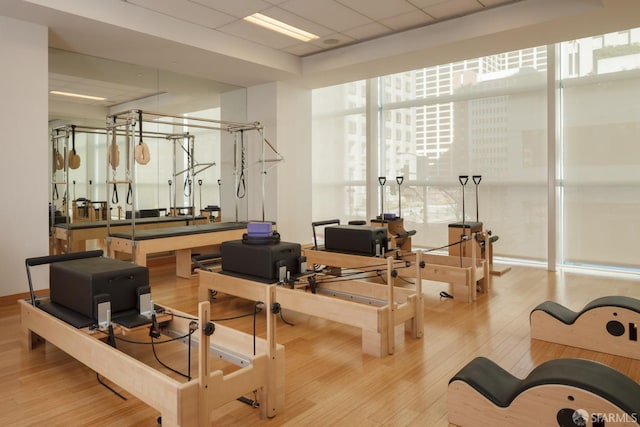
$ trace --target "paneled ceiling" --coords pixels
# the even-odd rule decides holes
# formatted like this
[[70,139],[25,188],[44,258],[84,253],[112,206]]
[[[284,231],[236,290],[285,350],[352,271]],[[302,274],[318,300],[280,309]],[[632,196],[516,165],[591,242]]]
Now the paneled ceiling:
[[[278,81],[314,88],[474,57],[640,26],[640,1],[636,0],[0,0],[0,15],[48,27],[50,52],[50,89],[107,97],[105,101],[67,100],[55,95],[50,96],[50,111],[55,118],[81,113],[104,118],[105,111],[141,98],[154,97],[178,105],[195,93],[215,94],[207,102],[215,107],[215,95],[236,88]],[[269,16],[317,35],[318,39],[304,43],[251,24],[242,18],[256,12]]]
[[[514,0],[307,0],[123,0],[130,5],[169,16],[176,19],[211,29],[277,50],[298,56],[304,56],[368,40],[462,16],[520,1]],[[317,40],[304,43],[248,22],[242,18],[258,12],[319,36]]]
[[[145,12],[162,15],[190,24],[213,30],[260,45],[266,49],[275,50],[301,57],[430,24],[440,21],[474,13],[486,9],[520,1],[515,0],[314,0],[111,0]],[[79,67],[109,69],[109,78],[103,72],[103,77],[82,77],[79,73],[49,72],[49,90],[85,94],[106,98],[105,100],[75,99],[71,101],[85,106],[109,107],[164,93],[166,89],[153,84],[155,71],[137,67],[133,71],[138,78],[131,80],[122,75],[123,64],[109,64],[98,58],[85,58],[84,62],[92,62],[92,66],[80,65],[80,60],[68,51],[52,50],[50,64],[52,69],[57,70],[63,62],[76,62]],[[242,18],[258,12],[317,35],[318,39],[305,43],[248,22]],[[70,101],[62,95],[51,95],[54,100]]]

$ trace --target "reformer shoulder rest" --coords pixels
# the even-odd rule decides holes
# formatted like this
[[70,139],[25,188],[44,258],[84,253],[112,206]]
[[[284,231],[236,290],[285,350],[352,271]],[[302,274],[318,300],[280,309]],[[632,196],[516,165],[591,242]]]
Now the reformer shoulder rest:
[[[224,222],[220,223],[198,224],[194,225],[170,227],[166,228],[160,228],[137,230],[135,233],[135,240],[146,240],[166,238],[180,236],[187,236],[191,235],[242,229],[246,227],[246,223],[240,222]],[[110,235],[113,237],[132,239],[132,232],[116,232]]]
[[640,300],[625,296],[608,296],[593,300],[577,313],[553,301],[546,301],[536,307],[530,314],[531,338],[632,358],[640,359],[640,342],[638,342],[638,326],[640,322]]
[[[533,369],[525,379],[519,379],[485,357],[478,357],[465,366],[449,381],[448,394],[448,414],[450,423],[460,426],[524,426],[589,425],[600,416],[625,422],[616,425],[635,425],[639,423],[640,405],[640,385],[618,371],[600,363],[582,359],[559,359],[546,362]],[[580,425],[580,416],[584,422]]]

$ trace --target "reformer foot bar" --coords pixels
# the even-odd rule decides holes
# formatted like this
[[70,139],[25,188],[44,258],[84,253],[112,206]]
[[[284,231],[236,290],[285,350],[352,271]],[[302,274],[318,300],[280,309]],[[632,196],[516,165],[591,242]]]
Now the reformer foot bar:
[[523,426],[527,427],[576,426],[600,427],[623,426],[637,426],[640,422],[640,385],[618,371],[598,362],[581,359],[557,359],[546,362],[533,369],[527,377],[520,380],[487,358],[478,357],[465,366],[448,383],[448,419],[451,424],[463,427],[480,427]]
[[[210,324],[210,303],[204,302],[199,303],[198,328],[192,339],[198,347],[198,376],[186,382],[176,380],[169,376],[102,341],[99,337],[106,337],[104,333],[96,332],[91,333],[88,328],[78,329],[38,308],[27,301],[20,299],[23,344],[30,351],[45,340],[52,344],[160,412],[163,426],[201,426],[210,424],[212,411],[247,394],[257,391],[261,418],[274,417],[284,406],[284,347],[275,342],[275,315],[267,315],[267,338],[263,339],[217,324],[212,335],[208,335],[204,326]],[[161,333],[173,337],[188,334],[191,315],[175,311],[167,307],[160,307],[169,319],[161,322]],[[241,368],[226,375],[221,371],[208,368],[211,359],[222,359],[237,365]],[[115,326],[116,333],[132,332]]]
[[[317,281],[316,293],[307,292],[302,288],[292,288],[274,283],[265,283],[222,273],[198,270],[200,301],[208,301],[211,290],[254,301],[261,301],[265,292],[275,291],[275,300],[281,308],[360,328],[362,332],[362,352],[381,358],[394,353],[396,339],[404,339],[405,329],[414,339],[422,338],[424,325],[423,314],[423,299],[421,285],[421,268],[415,267],[416,289],[410,289],[394,286],[395,274],[403,268],[395,268],[392,258],[385,260],[378,258],[379,269],[386,269],[386,285],[357,280],[334,281],[332,275],[330,282]],[[421,265],[421,254],[417,253],[415,263],[416,267]],[[380,261],[386,261],[386,266],[380,267]]]
[[640,343],[638,339],[638,328],[640,324],[640,300],[624,296],[607,296],[593,300],[577,313],[553,301],[546,301],[536,307],[530,314],[531,338],[635,359],[640,359]]
[[[491,277],[489,273],[489,264],[487,259],[477,259],[475,249],[476,245],[472,245],[472,257],[468,258],[453,256],[439,255],[417,252],[398,252],[392,256],[398,261],[402,261],[406,259],[413,259],[417,253],[421,253],[422,261],[424,265],[420,272],[422,279],[450,283],[452,287],[454,300],[469,303],[477,300],[477,292],[486,293],[490,286]],[[309,264],[323,265],[341,268],[364,268],[379,264],[381,258],[328,251],[310,248],[303,248],[303,253],[306,257]],[[416,269],[408,269],[399,269],[397,274],[401,277],[416,279]]]
[[192,249],[201,247],[216,246],[226,241],[241,239],[243,234],[247,233],[247,222],[222,222],[196,225],[144,230],[137,231],[134,235],[130,233],[113,233],[107,240],[110,258],[117,258],[119,253],[131,254],[133,262],[139,265],[146,266],[148,254],[175,251],[176,259],[176,275],[185,278],[191,278]]

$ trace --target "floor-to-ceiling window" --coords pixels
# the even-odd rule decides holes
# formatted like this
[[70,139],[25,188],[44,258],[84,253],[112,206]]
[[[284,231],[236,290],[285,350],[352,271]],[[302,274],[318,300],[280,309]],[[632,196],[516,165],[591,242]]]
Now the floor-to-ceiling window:
[[[314,121],[313,125],[314,175],[313,218],[361,219],[367,203],[364,185],[377,186],[381,211],[401,214],[406,228],[418,230],[412,241],[418,247],[439,247],[447,244],[448,223],[478,220],[500,237],[494,248],[497,256],[546,261],[548,244],[547,181],[549,168],[558,167],[560,251],[558,261],[568,264],[618,266],[639,269],[640,261],[632,250],[640,235],[640,114],[640,29],[562,43],[557,63],[561,70],[562,81],[548,83],[546,46],[536,47],[374,78],[379,99],[366,99],[365,81],[314,91]],[[547,151],[547,84],[561,87],[560,138],[557,143],[560,162],[549,165]],[[366,149],[378,151],[378,175],[387,177],[384,187],[378,182],[364,182]],[[367,103],[378,106],[377,135],[366,135],[365,110]],[[467,186],[461,186],[459,175],[469,175]],[[482,176],[474,183],[472,176]]]
[[[380,95],[382,130],[379,146],[383,173],[392,176],[401,175],[406,177],[406,185],[389,187],[390,194],[401,191],[402,203],[391,195],[389,207],[394,213],[394,206],[401,206],[406,228],[418,230],[412,242],[415,246],[438,247],[448,244],[448,224],[461,221],[480,221],[502,239],[495,246],[495,253],[522,258],[544,260],[546,253],[546,47],[539,47],[522,51],[510,52],[382,77]],[[464,189],[458,177],[465,175],[469,177]]]
[[560,57],[562,86],[562,175],[562,253],[566,264],[593,264],[636,269],[640,267],[640,258],[636,252],[640,236],[640,29],[633,29],[564,43],[560,45]]
[[347,220],[355,219],[364,220],[366,213],[366,155],[366,122],[365,118],[366,88],[365,80],[326,88],[314,91],[313,102],[313,112],[314,116],[312,136],[313,140],[312,154],[313,162],[310,166],[312,170],[313,190],[312,200],[314,220],[323,220],[337,218]]

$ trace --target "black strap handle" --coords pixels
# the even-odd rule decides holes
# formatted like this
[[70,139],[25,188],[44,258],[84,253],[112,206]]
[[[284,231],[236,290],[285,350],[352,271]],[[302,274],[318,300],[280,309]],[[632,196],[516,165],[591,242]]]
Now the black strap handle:
[[127,205],[132,205],[132,194],[133,192],[131,183],[128,184],[128,189],[126,201]]
[[119,200],[117,188],[117,184],[115,182],[113,185],[113,192],[111,200],[112,203],[117,204]]
[[139,134],[139,145],[142,145],[143,143],[143,133],[142,114],[142,110],[138,110],[138,114]]
[[76,127],[75,125],[71,125],[72,133],[72,150],[73,154],[76,154],[75,143],[75,131]]

